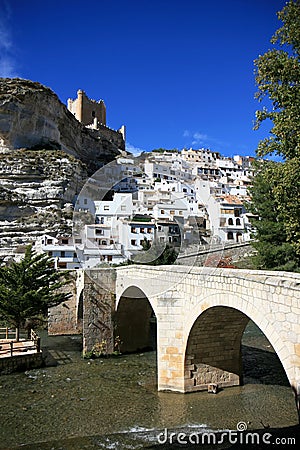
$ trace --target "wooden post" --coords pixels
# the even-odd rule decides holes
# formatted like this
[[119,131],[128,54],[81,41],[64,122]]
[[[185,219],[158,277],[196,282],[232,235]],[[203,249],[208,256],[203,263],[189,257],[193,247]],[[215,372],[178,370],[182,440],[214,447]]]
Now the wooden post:
[[13,341],[10,341],[10,348],[11,356],[13,356]]
[[8,338],[8,327],[6,327],[6,341]]
[[41,344],[40,340],[41,341],[40,337],[37,337],[36,342],[36,349],[38,353],[41,351]]

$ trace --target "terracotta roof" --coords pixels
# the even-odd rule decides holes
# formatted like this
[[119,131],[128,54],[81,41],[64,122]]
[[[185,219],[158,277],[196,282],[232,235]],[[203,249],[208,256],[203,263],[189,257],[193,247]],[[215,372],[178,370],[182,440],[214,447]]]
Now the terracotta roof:
[[232,195],[226,195],[221,197],[223,203],[232,204],[242,205],[243,203],[243,202],[238,196]]

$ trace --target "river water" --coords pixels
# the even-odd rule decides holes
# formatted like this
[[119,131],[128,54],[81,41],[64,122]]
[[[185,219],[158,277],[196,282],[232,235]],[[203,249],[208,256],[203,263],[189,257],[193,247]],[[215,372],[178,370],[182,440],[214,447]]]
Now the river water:
[[[54,358],[59,365],[0,377],[0,449],[21,448],[35,450],[131,449],[156,448],[200,448],[194,444],[199,433],[208,430],[236,430],[237,424],[242,422],[250,431],[258,430],[262,433],[269,432],[277,436],[296,436],[298,420],[294,397],[281,365],[268,342],[255,326],[250,323],[244,334],[243,342],[244,386],[224,389],[216,395],[203,392],[185,394],[156,392],[156,352],[150,352],[93,360],[82,360],[81,355],[81,340],[80,336],[49,337],[44,333],[41,340],[48,353],[48,361]],[[201,448],[230,448],[232,441],[216,445],[201,445]],[[187,444],[175,446],[178,433],[185,433]],[[234,448],[251,448],[240,445]]]

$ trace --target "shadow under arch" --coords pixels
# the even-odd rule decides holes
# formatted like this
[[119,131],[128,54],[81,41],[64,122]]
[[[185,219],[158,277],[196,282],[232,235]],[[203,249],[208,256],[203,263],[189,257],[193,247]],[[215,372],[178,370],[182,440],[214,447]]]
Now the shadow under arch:
[[123,353],[129,353],[131,352],[156,350],[157,340],[157,330],[155,313],[148,298],[141,289],[135,286],[131,286],[124,291],[117,304],[117,308],[114,319],[115,327],[115,334],[120,342],[120,351]]
[[[242,338],[246,327],[251,320],[250,317],[241,311],[230,306],[217,305],[209,307],[197,317],[190,330],[186,347],[184,369],[184,388],[185,392],[207,390],[209,384],[216,384],[221,388],[243,384],[243,368],[242,345]],[[286,384],[290,385],[287,375],[278,355],[276,356],[286,377]],[[264,334],[257,324],[255,324],[262,334]]]

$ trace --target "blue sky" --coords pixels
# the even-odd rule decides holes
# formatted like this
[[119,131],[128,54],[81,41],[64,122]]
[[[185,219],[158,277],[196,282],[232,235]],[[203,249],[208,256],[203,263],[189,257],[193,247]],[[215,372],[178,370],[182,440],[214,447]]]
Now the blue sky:
[[89,98],[104,99],[107,109],[107,125],[116,129],[125,123],[127,130],[127,145],[129,149],[141,149],[147,151],[157,148],[207,147],[226,155],[254,155],[259,140],[267,136],[270,128],[270,123],[258,131],[253,131],[254,112],[261,107],[254,98],[255,89],[253,60],[271,48],[270,38],[281,25],[275,14],[286,4],[281,0],[216,0],[212,1],[192,0],[50,0],[0,0],[0,76],[16,76],[37,81],[53,89],[64,104],[68,97],[75,98],[78,88],[85,90]]

